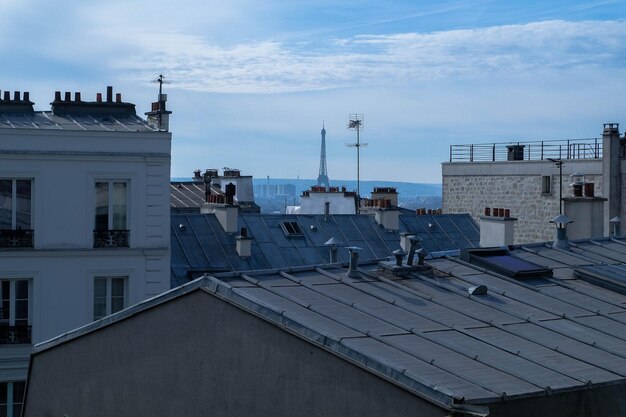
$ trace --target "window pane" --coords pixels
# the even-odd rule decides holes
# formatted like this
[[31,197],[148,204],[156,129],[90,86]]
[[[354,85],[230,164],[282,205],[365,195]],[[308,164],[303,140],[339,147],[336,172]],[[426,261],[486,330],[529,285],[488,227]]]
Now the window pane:
[[7,401],[7,392],[8,384],[6,383],[0,383],[0,404],[2,405],[6,405]]
[[107,299],[107,278],[96,278],[94,281],[94,320],[97,320],[107,315],[106,303]]
[[0,229],[12,229],[12,180],[0,180]]
[[10,317],[10,280],[3,280],[0,287],[1,295],[2,308],[0,312],[0,319],[3,320],[8,321]]
[[111,299],[111,313],[117,312],[123,309],[124,307],[125,286],[126,280],[125,278],[112,278],[111,289],[112,296]]
[[127,210],[127,182],[114,182],[113,185],[113,230],[126,230],[127,228],[126,216]]
[[31,229],[31,180],[16,180],[16,202],[17,206],[16,219],[16,229]]
[[95,222],[95,230],[108,230],[109,200],[109,186],[108,182],[96,182],[95,186],[96,190]]
[[125,278],[113,278],[112,281],[112,296],[115,297],[123,297],[124,295]]
[[16,299],[23,299],[27,300],[28,298],[28,292],[29,282],[26,280],[19,280],[15,282],[16,294]]
[[[24,380],[19,382],[13,382],[13,402],[16,403],[20,403],[20,405],[23,401],[24,396],[25,392],[25,384]],[[19,416],[19,414],[16,415]]]
[[107,288],[107,279],[105,278],[96,278],[94,282],[94,297],[102,298],[106,298]]

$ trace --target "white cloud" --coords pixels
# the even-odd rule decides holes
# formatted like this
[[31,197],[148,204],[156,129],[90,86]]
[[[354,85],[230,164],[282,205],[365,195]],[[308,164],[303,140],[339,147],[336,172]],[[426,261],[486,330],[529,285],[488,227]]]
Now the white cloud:
[[524,74],[534,71],[542,72],[567,68],[598,67],[625,68],[626,26],[624,21],[590,21],[580,22],[546,21],[524,24],[428,33],[410,33],[386,35],[361,35],[350,38],[328,40],[323,46],[312,49],[306,44],[292,44],[270,40],[222,46],[210,42],[201,37],[173,32],[151,33],[139,32],[127,34],[116,41],[126,43],[126,49],[134,54],[118,56],[113,65],[119,69],[135,71],[141,80],[158,71],[164,71],[180,88],[205,92],[248,93],[282,93],[317,90],[368,84],[383,85],[395,82],[403,83],[451,77],[480,77],[491,74]]

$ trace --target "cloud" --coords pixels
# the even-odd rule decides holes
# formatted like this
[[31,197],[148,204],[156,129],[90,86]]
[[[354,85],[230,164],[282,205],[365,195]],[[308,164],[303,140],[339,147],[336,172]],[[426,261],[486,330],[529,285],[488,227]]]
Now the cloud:
[[126,44],[127,53],[113,60],[114,68],[132,71],[140,80],[159,71],[165,72],[180,88],[203,92],[240,93],[286,93],[348,87],[359,85],[383,85],[455,77],[483,77],[495,74],[524,74],[576,68],[626,68],[626,26],[624,21],[594,21],[572,22],[555,20],[525,24],[427,33],[411,33],[376,35],[359,35],[347,38],[325,40],[314,45],[305,42],[293,43],[270,40],[223,46],[212,43],[201,37],[177,32],[147,33],[138,31],[116,41]]

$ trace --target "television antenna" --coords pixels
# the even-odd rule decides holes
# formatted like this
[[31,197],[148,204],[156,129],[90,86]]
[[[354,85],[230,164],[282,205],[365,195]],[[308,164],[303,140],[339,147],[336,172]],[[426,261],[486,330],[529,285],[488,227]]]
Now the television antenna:
[[562,159],[546,158],[555,164],[559,169],[559,214],[561,215],[563,214],[562,207],[563,203],[562,196],[562,169],[563,163]]
[[357,151],[357,196],[360,206],[360,148],[369,145],[366,143],[360,143],[360,133],[364,127],[364,118],[363,114],[354,113],[349,115],[348,130],[356,130],[356,143],[346,144],[349,147],[355,147]]
[[159,76],[155,79],[150,82],[155,83],[159,83],[159,92],[158,99],[159,105],[158,120],[158,124],[160,130],[162,123],[162,112],[164,108],[164,104],[162,101],[162,90],[163,84],[168,84],[171,82],[165,80],[165,76],[163,74],[159,74]]

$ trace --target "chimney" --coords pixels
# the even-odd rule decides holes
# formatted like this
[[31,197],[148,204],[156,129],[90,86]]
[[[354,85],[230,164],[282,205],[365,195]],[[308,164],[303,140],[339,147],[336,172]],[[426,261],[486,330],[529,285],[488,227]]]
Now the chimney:
[[107,96],[106,101],[108,102],[112,102],[113,100],[113,87],[111,86],[107,86]]
[[[201,207],[200,214],[214,214],[225,232],[230,234],[238,232],[238,205],[232,205],[220,203],[212,203],[204,203]],[[222,196],[213,196],[217,198]]]
[[620,161],[620,143],[619,124],[615,123],[605,123],[602,136],[603,144],[602,169],[602,196],[608,199],[604,206],[604,217],[603,232],[604,236],[609,236],[610,232],[610,222],[605,220],[620,216],[621,198],[621,182]]
[[64,97],[64,101],[69,102],[71,102],[71,92],[65,92]]
[[75,100],[76,102],[80,102],[82,101],[81,98],[81,93],[79,92],[75,92]]
[[593,183],[586,182],[584,174],[577,173],[570,175],[573,195],[563,198],[563,213],[570,219],[573,224],[568,227],[567,233],[570,239],[591,239],[604,236],[604,206],[607,199],[594,196],[593,187]]
[[408,266],[412,266],[413,264],[415,252],[418,246],[421,242],[420,238],[416,236],[410,236],[409,238],[410,246],[408,252],[407,264]]
[[10,98],[10,92],[8,91],[4,91],[4,101],[8,101],[12,100]]
[[395,265],[399,267],[403,266],[402,265],[402,261],[404,257],[407,253],[402,249],[398,249],[394,251],[393,250],[393,255],[395,258]]
[[241,228],[239,236],[236,237],[236,248],[238,255],[242,258],[247,258],[251,256],[251,249],[252,239],[248,237],[247,228]]
[[116,103],[121,103],[122,101],[122,97],[121,93],[116,93]]
[[556,239],[552,246],[552,248],[565,250],[569,249],[569,241],[567,235],[567,225],[573,221],[566,216],[561,214],[557,216],[553,219],[549,221],[555,224],[556,228]]
[[349,264],[349,268],[347,274],[348,277],[353,278],[359,278],[360,274],[358,270],[358,255],[362,248],[353,246],[354,247],[348,247],[350,258]]
[[387,230],[399,230],[399,212],[397,208],[391,207],[389,200],[381,200],[384,201],[384,208],[379,207],[374,211],[375,217],[376,222]]
[[328,221],[329,217],[330,209],[330,201],[329,203],[328,201],[324,203],[324,221]]
[[480,227],[480,241],[479,245],[482,247],[494,247],[505,246],[514,244],[514,226],[518,218],[510,217],[510,210],[503,208],[493,208],[493,210],[489,210],[485,207],[485,214],[493,211],[493,216],[489,215],[484,215],[479,217]]
[[342,245],[343,245],[343,243],[333,237],[331,237],[328,241],[324,243],[324,246],[329,247],[330,250],[329,263],[334,263],[338,262],[338,247]]

